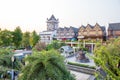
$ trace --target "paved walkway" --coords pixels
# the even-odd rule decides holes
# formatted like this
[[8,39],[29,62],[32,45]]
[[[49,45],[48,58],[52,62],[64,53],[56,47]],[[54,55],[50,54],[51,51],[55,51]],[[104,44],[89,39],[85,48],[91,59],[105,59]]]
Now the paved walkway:
[[76,80],[87,80],[91,75],[78,72],[74,71],[71,70],[70,72],[75,75]]
[[[76,80],[94,80],[89,78],[91,78],[91,75],[83,73],[70,70],[71,73],[75,75]],[[95,66],[94,60],[87,56],[89,58],[90,62],[86,63],[83,63],[76,61],[76,57],[74,56],[66,58],[67,61],[77,63],[84,64],[92,66]],[[91,53],[90,55],[92,55]]]

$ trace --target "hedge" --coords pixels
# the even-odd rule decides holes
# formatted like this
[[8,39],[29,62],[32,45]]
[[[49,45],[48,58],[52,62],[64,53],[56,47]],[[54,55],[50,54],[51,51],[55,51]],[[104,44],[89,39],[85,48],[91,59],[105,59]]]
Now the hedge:
[[91,66],[84,64],[75,63],[71,62],[68,62],[68,64],[78,66],[87,68],[96,69],[96,67],[95,66]]

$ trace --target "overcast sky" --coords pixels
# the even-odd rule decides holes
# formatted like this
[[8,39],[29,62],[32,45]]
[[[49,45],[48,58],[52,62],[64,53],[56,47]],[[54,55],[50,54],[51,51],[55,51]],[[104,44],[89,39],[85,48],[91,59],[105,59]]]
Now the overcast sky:
[[80,27],[83,23],[83,25],[87,25],[87,23],[94,25],[96,22],[100,24],[100,25],[107,26],[108,23],[120,22],[120,0],[0,0],[0,27],[2,30],[6,28],[6,29],[10,30],[14,30],[16,28],[14,27],[20,26],[23,32],[24,31],[31,31],[35,30],[38,32],[42,32],[40,31],[46,30],[46,19],[50,17],[53,13],[56,18],[59,18],[59,26],[61,27],[68,26]]

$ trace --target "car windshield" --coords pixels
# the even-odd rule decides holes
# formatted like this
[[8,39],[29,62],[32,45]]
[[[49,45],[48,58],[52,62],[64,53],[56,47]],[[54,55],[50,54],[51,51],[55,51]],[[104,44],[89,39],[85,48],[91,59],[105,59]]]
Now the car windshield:
[[67,46],[67,50],[71,50],[73,49],[69,46]]

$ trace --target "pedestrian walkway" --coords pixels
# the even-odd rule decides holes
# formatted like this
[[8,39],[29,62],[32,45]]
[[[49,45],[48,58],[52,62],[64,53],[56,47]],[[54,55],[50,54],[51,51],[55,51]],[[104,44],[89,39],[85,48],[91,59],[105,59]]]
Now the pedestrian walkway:
[[[70,71],[71,73],[75,75],[76,80],[94,80],[95,76],[94,78],[94,75],[86,74],[84,73],[71,70]],[[75,63],[86,64],[86,65],[95,66],[94,60],[90,58],[87,56],[89,58],[90,62],[86,63],[83,63],[76,61],[76,57],[75,56],[71,56],[71,57],[66,58],[66,61]]]
[[70,70],[70,72],[74,75],[75,75],[76,80],[86,80],[92,75],[87,74],[74,71]]

